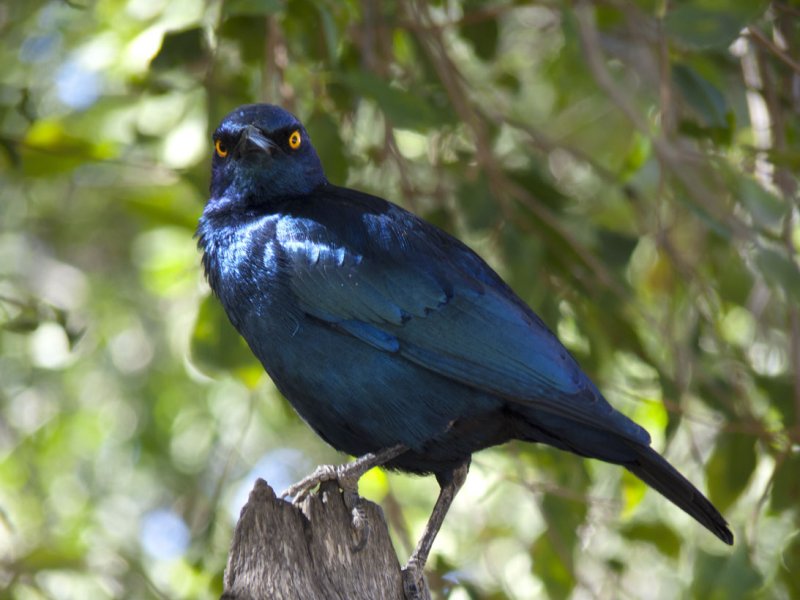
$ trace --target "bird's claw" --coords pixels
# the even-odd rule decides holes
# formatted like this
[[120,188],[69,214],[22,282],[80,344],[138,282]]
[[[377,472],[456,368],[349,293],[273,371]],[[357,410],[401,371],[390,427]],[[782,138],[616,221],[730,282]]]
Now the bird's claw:
[[352,549],[353,553],[363,549],[368,541],[369,533],[369,525],[366,513],[362,505],[358,492],[358,483],[359,475],[346,465],[322,465],[316,468],[314,472],[288,488],[281,494],[282,498],[292,497],[292,503],[298,505],[302,503],[312,490],[322,483],[329,481],[336,481],[342,491],[345,504],[352,514],[352,526],[357,539]]
[[355,544],[351,547],[351,551],[355,553],[359,552],[365,547],[368,540],[370,531],[368,518],[360,497],[357,493],[353,494],[346,492],[344,494],[345,505],[350,509],[352,519],[351,522],[356,538]]
[[281,498],[293,497],[293,502],[296,506],[303,501],[313,489],[323,482],[336,480],[342,492],[345,505],[351,514],[353,528],[356,534],[357,540],[352,548],[352,552],[358,552],[366,545],[370,532],[366,512],[363,507],[361,498],[358,493],[358,481],[371,468],[381,465],[407,451],[405,446],[399,444],[375,453],[368,453],[360,457],[354,462],[339,466],[327,465],[319,466],[313,473],[291,486],[281,494]]
[[293,504],[300,504],[311,491],[321,483],[338,479],[338,467],[331,465],[322,465],[316,468],[314,472],[292,485],[281,493],[281,498],[293,497]]

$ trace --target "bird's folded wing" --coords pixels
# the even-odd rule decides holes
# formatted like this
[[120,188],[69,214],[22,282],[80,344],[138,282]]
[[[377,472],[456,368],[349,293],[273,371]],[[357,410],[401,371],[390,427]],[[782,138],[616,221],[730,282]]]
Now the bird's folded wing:
[[[306,313],[383,351],[396,353],[425,368],[478,389],[598,428],[611,430],[640,443],[649,443],[648,434],[609,405],[558,340],[532,312],[524,309],[507,288],[488,284],[451,261],[445,273],[441,261],[434,261],[439,271],[428,271],[424,262],[383,260],[379,263],[338,249],[316,248],[313,254],[293,252],[292,287],[302,308]],[[471,267],[489,268],[467,256]]]

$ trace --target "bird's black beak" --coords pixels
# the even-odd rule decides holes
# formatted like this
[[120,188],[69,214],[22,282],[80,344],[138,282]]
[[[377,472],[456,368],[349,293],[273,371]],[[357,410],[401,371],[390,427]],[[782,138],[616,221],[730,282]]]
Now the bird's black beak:
[[233,152],[239,156],[251,154],[262,153],[272,156],[276,152],[281,149],[259,129],[252,125],[247,125],[240,135],[239,140]]

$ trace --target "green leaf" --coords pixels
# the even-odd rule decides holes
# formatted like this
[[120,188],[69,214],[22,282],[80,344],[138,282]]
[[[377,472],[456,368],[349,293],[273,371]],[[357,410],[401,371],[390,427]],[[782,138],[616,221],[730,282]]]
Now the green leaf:
[[[681,389],[673,377],[669,374],[662,372],[660,374],[660,381],[663,392],[663,397],[668,400],[673,402],[681,396]],[[667,410],[667,416],[668,420],[665,428],[664,435],[666,439],[671,439],[673,435],[677,432],[683,420],[683,416],[680,412]]]
[[[529,305],[537,307],[537,312],[545,319],[547,315],[542,314],[541,304],[547,297],[547,289],[537,278],[530,275],[537,272],[541,266],[544,250],[542,241],[535,236],[527,235],[514,227],[508,226],[502,228],[500,241],[506,267],[505,278],[519,296],[526,300]],[[549,322],[554,324],[558,322],[556,318]]]
[[507,90],[513,94],[518,93],[522,88],[522,84],[519,78],[512,73],[506,71],[498,74],[495,78],[495,84]]
[[442,124],[441,116],[419,93],[412,93],[390,85],[386,82],[373,74],[365,71],[353,71],[340,76],[341,80],[357,94],[374,100],[378,106],[395,127],[423,131]]
[[78,570],[85,568],[85,557],[83,553],[83,548],[77,545],[77,540],[69,542],[59,540],[56,545],[50,544],[36,548],[17,559],[23,572],[61,571]]
[[738,190],[737,197],[750,213],[756,223],[765,227],[777,228],[781,224],[788,207],[784,201],[772,192],[766,189],[754,179],[741,173],[737,178]]
[[631,180],[647,163],[650,159],[652,155],[652,144],[649,138],[636,131],[631,137],[629,150],[625,154],[624,160],[620,166],[620,180],[627,182]]
[[[800,577],[797,576],[800,572],[800,534],[796,530],[788,545],[783,549],[779,563],[779,574],[789,591],[789,598],[800,598]],[[795,502],[794,506],[796,507],[797,497],[795,497]],[[795,528],[798,527],[796,523]]]
[[768,161],[778,167],[783,167],[795,171],[800,171],[800,151],[796,148],[791,147],[783,149],[766,149],[768,150],[748,148],[753,153],[765,153]]
[[478,174],[476,179],[465,176],[458,188],[457,195],[459,206],[462,210],[467,223],[468,227],[474,230],[482,230],[495,226],[500,218],[501,213],[492,195],[487,178],[482,174]]
[[577,540],[577,530],[583,522],[587,511],[586,503],[568,499],[551,494],[545,494],[540,507],[548,527],[547,531],[538,538],[532,549],[534,569],[545,584],[551,598],[567,598],[576,584],[572,551]]
[[171,225],[181,227],[191,231],[196,230],[199,213],[199,206],[198,199],[192,195],[189,185],[180,185],[168,186],[139,186],[132,189],[118,192],[118,196],[132,215],[138,215],[146,219],[150,224],[159,225]]
[[701,222],[711,231],[726,241],[731,239],[733,234],[729,226],[717,217],[713,215],[702,205],[693,199],[691,194],[681,190],[680,192],[676,189],[675,199],[694,213]]
[[339,29],[330,7],[337,3],[319,2],[308,0],[293,0],[286,5],[286,9],[282,14],[281,26],[283,34],[288,43],[289,56],[297,55],[325,65],[329,68],[341,68],[341,64],[337,64],[342,57],[338,55],[340,51],[340,41],[346,42],[341,47],[345,63],[355,61],[351,68],[362,66],[359,44],[347,39],[344,22]]
[[760,1],[751,3],[739,3],[709,8],[693,3],[686,3],[678,5],[665,16],[664,23],[667,34],[680,46],[689,50],[720,49],[726,48],[738,37],[741,30],[762,10]]
[[334,183],[341,185],[346,183],[348,171],[348,162],[347,155],[344,150],[344,143],[340,137],[338,124],[328,113],[320,112],[315,112],[305,121],[306,129],[313,135],[313,143],[325,168],[328,179]]
[[722,376],[718,375],[709,375],[705,377],[699,382],[698,387],[701,395],[706,403],[712,408],[722,413],[727,420],[734,420],[736,416],[734,409],[734,400],[737,394],[737,390],[728,379],[727,374]]
[[229,321],[218,299],[209,295],[201,304],[192,335],[190,353],[193,361],[197,367],[206,372],[233,371],[247,380],[260,376],[263,370],[247,345]]
[[753,437],[742,433],[721,433],[707,467],[709,498],[723,514],[734,502],[745,489],[756,466],[756,458],[755,441]]
[[322,27],[323,38],[325,39],[328,60],[332,60],[336,57],[339,44],[339,32],[332,14],[323,3],[319,3],[316,5],[319,21]]
[[670,528],[662,523],[632,523],[622,527],[620,531],[625,537],[631,540],[645,542],[653,545],[663,554],[672,558],[677,558],[679,554],[681,545],[681,541],[678,535]]
[[[572,547],[577,538],[577,531],[584,521],[587,513],[587,503],[584,501],[568,499],[556,494],[549,493],[545,495],[541,503],[541,509],[549,528],[555,533],[560,541],[564,543],[566,547]],[[561,486],[569,490],[569,494],[580,494],[586,491],[585,486],[574,486],[570,484],[576,483],[576,476],[586,475],[581,462],[575,461],[575,469],[562,469],[573,474],[565,479]]]
[[[538,574],[544,584],[550,598],[568,598],[575,586],[576,581],[572,571],[571,558],[568,560],[563,554],[565,547],[558,546],[548,536],[548,532],[540,536],[534,543],[531,550],[534,572]],[[571,546],[568,546],[566,551],[571,553]],[[562,551],[561,555],[558,550]]]
[[472,22],[467,22],[461,26],[460,31],[461,35],[473,48],[477,56],[483,60],[488,61],[494,58],[497,50],[499,35],[499,27],[496,18],[487,18]]
[[50,176],[70,171],[84,164],[109,159],[117,152],[113,145],[100,139],[96,139],[87,132],[88,138],[80,137],[67,130],[62,122],[52,120],[38,120],[25,133],[24,143],[20,151],[23,167],[23,175],[30,177]]
[[752,563],[748,554],[747,544],[739,543],[734,553],[727,556],[713,555],[700,550],[695,560],[694,576],[691,590],[693,598],[700,600],[738,600],[752,597],[753,592],[763,584],[763,577]]
[[455,233],[455,225],[453,211],[444,206],[436,206],[422,214],[425,220],[434,225],[454,235]]
[[742,306],[746,304],[753,287],[753,273],[748,268],[738,253],[732,252],[730,246],[713,248],[709,258],[717,284],[719,295],[728,302]]
[[775,286],[782,289],[796,300],[800,298],[800,270],[795,262],[789,259],[784,253],[768,248],[762,248],[757,251],[755,260],[757,265],[767,280]]
[[790,453],[777,468],[774,479],[770,499],[770,506],[772,510],[779,513],[783,511],[797,508],[798,502],[800,498],[800,452],[796,451],[790,451]]
[[277,13],[283,9],[283,3],[279,0],[227,0],[224,4],[224,11],[226,16],[260,16],[269,15]]
[[41,325],[42,321],[39,314],[34,311],[26,311],[28,312],[23,312],[13,318],[6,321],[0,321],[0,328],[10,332],[24,334],[33,332]]
[[160,50],[151,61],[151,67],[156,70],[165,70],[184,67],[189,64],[205,59],[207,51],[204,30],[200,27],[195,27],[183,30],[167,32],[164,36]]
[[679,63],[673,64],[671,73],[673,82],[683,97],[700,118],[700,123],[706,128],[729,129],[728,116],[729,110],[724,95],[709,81],[688,65]]
[[796,421],[797,406],[795,402],[794,393],[794,383],[791,372],[778,376],[758,376],[754,377],[755,382],[762,391],[768,395],[770,405],[779,411],[782,417],[783,423],[787,428],[792,426]]
[[263,59],[265,42],[264,38],[265,32],[265,25],[262,19],[252,18],[251,14],[231,14],[226,3],[226,18],[217,30],[217,35],[238,45],[242,60],[247,63],[257,63]]
[[553,209],[558,212],[562,212],[570,199],[558,189],[549,172],[542,168],[543,166],[535,163],[530,165],[524,170],[512,170],[506,171],[507,175],[533,195],[536,201]]
[[601,256],[604,263],[616,269],[622,269],[627,266],[631,256],[639,241],[640,238],[606,229],[599,229],[597,232],[598,239],[597,252]]
[[617,6],[606,5],[598,3],[594,8],[596,24],[599,30],[603,32],[613,30],[624,24],[626,17],[624,10]]

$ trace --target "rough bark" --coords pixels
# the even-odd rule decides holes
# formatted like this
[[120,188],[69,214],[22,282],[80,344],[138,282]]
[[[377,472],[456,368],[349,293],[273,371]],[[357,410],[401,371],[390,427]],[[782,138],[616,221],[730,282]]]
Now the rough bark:
[[[258,479],[242,512],[235,530],[225,575],[223,600],[276,600],[313,599],[374,600],[379,599],[400,600],[404,598],[401,570],[381,508],[375,504],[362,499],[370,533],[365,545],[357,550],[359,536],[352,527],[351,515],[336,484],[324,483],[318,493],[309,495],[299,507],[279,498],[264,480]],[[426,589],[423,595],[430,598]]]

